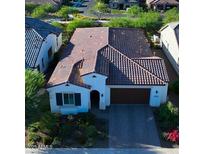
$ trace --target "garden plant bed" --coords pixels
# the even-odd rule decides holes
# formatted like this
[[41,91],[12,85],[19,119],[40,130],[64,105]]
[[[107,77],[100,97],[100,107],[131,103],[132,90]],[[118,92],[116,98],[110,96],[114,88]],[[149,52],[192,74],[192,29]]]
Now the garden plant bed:
[[39,97],[38,109],[35,113],[33,112],[29,115],[26,116],[26,120],[25,141],[26,147],[39,147],[43,145],[51,146],[54,148],[73,148],[82,147],[80,148],[87,147],[108,147],[108,121],[104,119],[99,119],[93,114],[89,112],[87,113],[83,113],[76,115],[63,116],[58,114],[54,114],[50,112],[48,96],[49,94],[45,93],[40,96]]
[[167,133],[174,130],[178,130],[179,123],[177,122],[179,121],[178,108],[175,106],[170,102],[167,103],[162,105],[161,104],[160,108],[152,108],[154,114],[155,120],[157,127],[160,140],[161,147],[166,148],[178,148],[179,146],[179,142],[172,142],[167,139]]

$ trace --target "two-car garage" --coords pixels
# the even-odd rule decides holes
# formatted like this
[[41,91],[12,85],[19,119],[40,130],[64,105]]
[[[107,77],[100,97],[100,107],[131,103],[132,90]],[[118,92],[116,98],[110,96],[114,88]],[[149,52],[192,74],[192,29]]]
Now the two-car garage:
[[111,104],[149,104],[150,96],[150,88],[111,88],[110,91],[111,92],[110,96],[111,100]]

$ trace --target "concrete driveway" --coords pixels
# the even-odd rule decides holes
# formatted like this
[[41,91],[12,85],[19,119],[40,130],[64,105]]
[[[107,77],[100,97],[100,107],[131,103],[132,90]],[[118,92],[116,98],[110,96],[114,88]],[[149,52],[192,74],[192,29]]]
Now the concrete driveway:
[[147,105],[126,105],[122,104],[124,105],[111,105],[109,112],[109,147],[112,148],[140,148],[151,147],[160,146],[160,142],[154,119],[154,117],[151,108]]

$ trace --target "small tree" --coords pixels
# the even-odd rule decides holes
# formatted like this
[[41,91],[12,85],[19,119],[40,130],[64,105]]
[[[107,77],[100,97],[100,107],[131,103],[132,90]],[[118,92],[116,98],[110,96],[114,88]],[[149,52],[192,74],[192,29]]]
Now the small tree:
[[109,11],[108,5],[104,3],[100,2],[97,2],[93,9],[94,13],[95,12],[99,19],[100,19],[103,13],[108,13]]
[[171,9],[165,12],[163,20],[163,24],[168,24],[166,23],[174,22],[179,20],[179,10],[176,8],[172,8],[174,9]]
[[63,19],[67,20],[68,18],[68,14],[75,14],[79,12],[76,8],[65,6],[64,6],[62,7],[61,8],[58,12],[57,10],[56,15],[59,17],[65,18]]
[[38,90],[44,86],[45,82],[45,78],[44,74],[39,72],[36,70],[26,69],[25,74],[25,94],[26,100],[29,99],[33,99],[31,98],[35,97],[36,94]]
[[128,10],[128,12],[127,10],[128,15],[135,16],[139,16],[143,11],[143,9],[137,5],[133,5],[135,6],[131,6]]

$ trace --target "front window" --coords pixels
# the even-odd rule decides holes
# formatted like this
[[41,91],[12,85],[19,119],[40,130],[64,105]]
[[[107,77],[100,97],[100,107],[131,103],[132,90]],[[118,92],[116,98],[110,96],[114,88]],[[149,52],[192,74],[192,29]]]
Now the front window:
[[66,94],[62,95],[64,96],[64,105],[75,105],[75,103],[74,94]]

